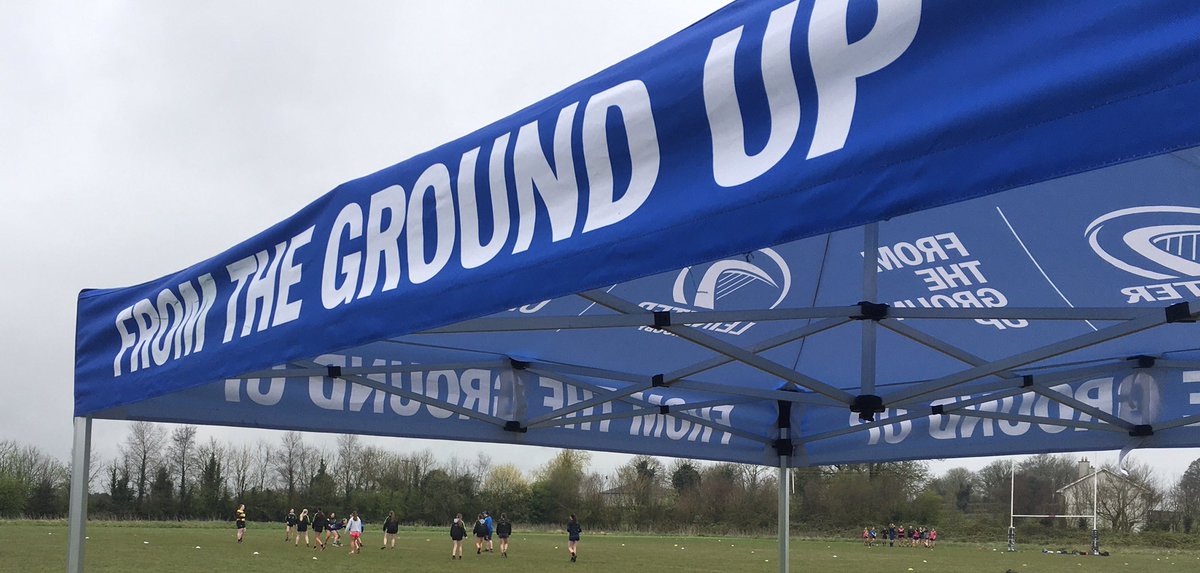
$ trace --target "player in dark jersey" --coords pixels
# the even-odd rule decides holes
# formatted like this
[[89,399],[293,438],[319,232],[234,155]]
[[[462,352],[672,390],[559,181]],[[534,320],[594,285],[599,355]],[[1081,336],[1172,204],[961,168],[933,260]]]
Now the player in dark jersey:
[[574,563],[577,559],[577,544],[581,536],[582,529],[576,518],[576,514],[571,514],[570,519],[567,525],[568,541],[568,547],[570,554],[570,561]]
[[450,531],[450,536],[452,540],[452,560],[456,558],[462,560],[462,548],[463,540],[466,536],[466,530],[462,518],[462,514],[458,513],[454,519]]
[[500,544],[501,556],[507,558],[508,541],[512,531],[512,525],[506,516],[506,514],[502,512],[499,520],[496,525],[496,533],[500,540]]
[[310,521],[308,510],[303,508],[297,519],[295,542],[295,546],[298,546],[300,538],[300,534],[303,533],[305,539],[306,547],[309,547],[309,539],[308,528]]
[[290,541],[296,525],[297,517],[294,508],[290,509],[285,519],[286,524],[285,531],[285,542]]
[[314,540],[313,549],[315,550],[319,546],[321,550],[325,550],[325,543],[322,538],[328,524],[328,520],[319,507],[313,517],[312,525],[314,536]]
[[344,526],[344,522],[336,518],[336,514],[332,511],[329,515],[328,522],[326,526],[326,530],[325,543],[329,545],[331,536],[333,546],[337,547],[341,547],[340,538],[340,531]]
[[473,528],[473,533],[476,538],[476,542],[477,554],[481,554],[486,536],[487,536],[487,528],[484,516],[481,512],[477,517],[477,518]]
[[237,529],[237,543],[243,543],[246,526],[246,519],[245,504],[240,504],[236,512],[235,522]]
[[393,550],[395,547],[396,536],[398,532],[398,520],[394,512],[395,511],[389,511],[389,513],[383,524],[384,538],[382,549],[386,549],[390,546]]

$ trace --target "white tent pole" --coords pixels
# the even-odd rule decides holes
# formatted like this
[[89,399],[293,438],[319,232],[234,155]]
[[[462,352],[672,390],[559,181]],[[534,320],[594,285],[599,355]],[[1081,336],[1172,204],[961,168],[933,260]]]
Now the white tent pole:
[[1092,553],[1095,555],[1099,553],[1098,522],[1098,482],[1099,468],[1093,472],[1093,514]]
[[87,510],[90,470],[89,466],[90,454],[92,417],[74,417],[74,438],[72,450],[72,470],[70,486],[70,498],[67,567],[68,573],[81,573],[84,569],[84,543],[86,530]]
[[[868,395],[875,394],[877,352],[876,338],[878,325],[876,320],[861,320],[861,394]],[[877,276],[877,266],[879,235],[878,222],[872,222],[864,227],[863,301],[876,304],[878,295]]]
[[789,554],[790,556],[790,460],[792,449],[792,443],[790,437],[791,403],[781,401],[777,403],[779,408],[778,425],[778,434],[779,440],[775,446],[779,455],[778,492],[778,501],[779,573],[788,573],[790,566]]
[[1008,551],[1015,551],[1015,529],[1014,525],[1015,503],[1015,462],[1010,459],[1010,524],[1008,538]]
[[778,508],[779,522],[778,526],[779,534],[779,569],[780,573],[789,573],[790,516],[790,479],[789,456],[780,456],[778,481],[779,487],[778,496],[779,510]]

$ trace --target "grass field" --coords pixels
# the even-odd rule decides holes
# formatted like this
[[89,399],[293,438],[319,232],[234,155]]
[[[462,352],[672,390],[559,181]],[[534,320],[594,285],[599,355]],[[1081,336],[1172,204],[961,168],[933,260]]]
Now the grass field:
[[[381,534],[372,527],[366,535],[367,544],[360,555],[349,555],[347,548],[333,548],[320,552],[283,543],[282,527],[251,524],[245,544],[235,544],[233,527],[220,529],[91,524],[87,532],[87,572],[202,572],[271,573],[395,571],[482,572],[601,571],[606,573],[685,572],[777,572],[777,547],[774,539],[603,535],[585,532],[578,563],[569,563],[563,534],[514,534],[508,560],[496,554],[475,555],[473,544],[465,545],[464,560],[450,562],[448,532],[441,530],[401,530],[396,550],[380,551]],[[950,572],[993,573],[1070,572],[1177,573],[1200,570],[1200,553],[1161,550],[1106,548],[1114,554],[1110,557],[1084,557],[1041,554],[1041,548],[1027,547],[1016,553],[1005,553],[1002,541],[992,545],[944,543],[934,550],[902,548],[865,548],[858,542],[793,540],[791,558],[793,572]],[[67,528],[60,524],[0,523],[0,570],[27,573],[65,570]]]

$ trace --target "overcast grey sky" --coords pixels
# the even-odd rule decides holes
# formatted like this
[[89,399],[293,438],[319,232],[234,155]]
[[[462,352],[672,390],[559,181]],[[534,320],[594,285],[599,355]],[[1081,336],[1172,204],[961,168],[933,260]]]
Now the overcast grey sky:
[[[75,297],[82,288],[127,286],[162,276],[214,255],[291,214],[341,182],[371,173],[486,125],[645,48],[716,10],[724,0],[318,2],[6,0],[0,4],[0,274],[0,384],[6,412],[0,418],[0,438],[32,444],[65,461],[70,454]],[[395,451],[432,448],[443,458],[488,452],[495,461],[533,470],[554,453],[542,448],[372,438]],[[1139,453],[1165,476],[1179,475],[1200,450]],[[126,428],[122,422],[96,422],[95,451],[102,460],[113,456]],[[276,432],[205,428],[202,435],[237,441],[279,440]],[[626,457],[607,453],[595,457],[597,469],[612,469]],[[959,465],[979,469],[987,458],[935,463],[935,471]],[[1089,456],[1115,462],[1115,452]]]

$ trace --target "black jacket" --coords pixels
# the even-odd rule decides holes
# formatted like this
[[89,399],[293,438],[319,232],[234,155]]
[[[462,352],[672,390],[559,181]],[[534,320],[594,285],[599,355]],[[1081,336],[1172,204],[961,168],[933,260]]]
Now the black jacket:
[[464,539],[466,535],[466,531],[464,526],[461,521],[453,524],[450,529],[450,535],[453,540],[460,540]]
[[478,537],[484,537],[488,535],[488,529],[485,523],[477,520],[473,529],[473,533]]
[[511,522],[506,519],[502,519],[497,523],[496,532],[499,537],[507,537],[511,535],[512,530],[512,526]]

